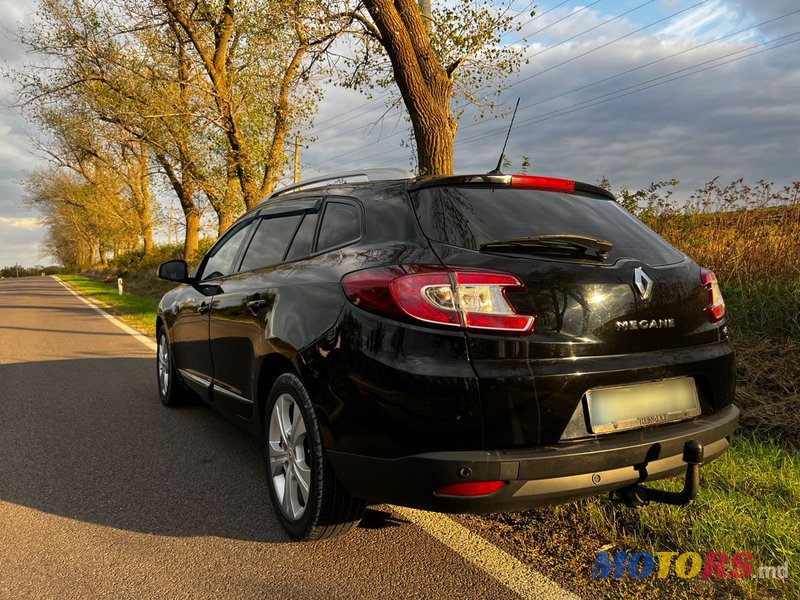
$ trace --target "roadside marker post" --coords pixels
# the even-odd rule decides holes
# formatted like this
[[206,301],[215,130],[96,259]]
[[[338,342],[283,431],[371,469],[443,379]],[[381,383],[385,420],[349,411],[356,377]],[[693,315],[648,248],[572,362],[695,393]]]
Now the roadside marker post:
[[123,295],[123,279],[118,277],[117,281],[118,293],[119,297]]

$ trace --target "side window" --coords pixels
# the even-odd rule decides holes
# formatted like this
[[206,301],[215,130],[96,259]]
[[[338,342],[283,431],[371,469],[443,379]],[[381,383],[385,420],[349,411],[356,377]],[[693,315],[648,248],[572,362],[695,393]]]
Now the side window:
[[258,227],[246,252],[241,267],[240,271],[249,271],[262,268],[281,263],[288,245],[301,221],[302,214],[274,217],[260,220]]
[[226,234],[222,241],[215,246],[208,254],[200,279],[205,280],[228,275],[232,273],[235,267],[234,261],[242,244],[246,239],[251,229],[253,222],[249,221],[240,224]]
[[352,204],[340,202],[328,202],[325,207],[320,228],[317,250],[321,251],[358,240],[361,235],[361,212],[358,207]]
[[314,237],[319,213],[315,212],[306,214],[292,242],[285,260],[292,260],[306,256],[312,253]]

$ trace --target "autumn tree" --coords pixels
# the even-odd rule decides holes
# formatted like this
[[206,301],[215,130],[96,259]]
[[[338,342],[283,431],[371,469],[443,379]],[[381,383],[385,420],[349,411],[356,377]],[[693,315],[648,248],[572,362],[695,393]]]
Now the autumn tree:
[[125,233],[139,237],[145,253],[149,253],[153,250],[154,205],[147,147],[141,139],[131,136],[123,130],[95,120],[93,114],[87,112],[85,105],[61,104],[57,108],[41,107],[35,117],[38,124],[48,131],[47,142],[34,141],[35,147],[55,165],[71,171],[85,180],[88,185],[100,188],[107,187],[106,179],[112,176],[118,187],[113,196],[125,204]]
[[[518,68],[522,49],[517,45],[504,44],[501,39],[504,34],[518,28],[509,9],[489,1],[461,0],[432,4],[429,0],[364,0],[344,8],[340,2],[331,3],[327,19],[342,26],[344,31],[357,34],[362,50],[346,61],[354,72],[348,82],[355,87],[368,88],[376,84],[385,87],[396,84],[412,125],[417,152],[418,169],[423,174],[451,174],[453,170],[453,149],[459,113],[467,103],[475,104],[482,110],[494,108],[492,96],[502,88],[502,79]],[[454,101],[461,101],[460,108],[454,108]]]
[[29,173],[23,182],[25,189],[25,203],[38,210],[48,231],[46,247],[66,268],[77,269],[105,263],[109,251],[131,250],[137,244],[137,234],[130,229],[131,207],[124,197],[123,188],[115,175],[98,163],[95,167],[91,182],[74,171],[52,167]]
[[[97,21],[79,9],[79,5],[46,1],[42,4],[38,25],[21,32],[20,41],[32,52],[38,53],[43,61],[12,73],[18,88],[19,101],[27,116],[44,132],[41,138],[33,140],[35,146],[57,166],[70,170],[92,188],[101,189],[104,184],[99,180],[111,178],[125,189],[112,195],[127,202],[126,216],[129,231],[136,231],[146,253],[153,250],[154,211],[148,148],[141,138],[103,118],[95,108],[103,102],[95,95],[97,82],[88,76],[87,62],[101,60],[109,48],[95,33]],[[75,48],[87,49],[83,53]]]
[[245,205],[250,209],[274,189],[286,163],[285,147],[287,132],[312,113],[317,95],[311,75],[316,56],[335,35],[316,26],[312,17],[317,3],[296,0],[259,3],[238,3],[233,0],[209,3],[192,0],[162,0],[170,20],[180,27],[205,75],[216,113],[216,123],[228,141],[227,172],[236,174]]
[[[114,164],[124,182],[138,164],[141,175],[156,166],[177,196],[186,220],[185,257],[192,258],[199,243],[200,197],[204,196],[217,215],[219,232],[223,233],[245,206],[252,207],[273,188],[285,165],[285,133],[311,115],[318,95],[312,81],[315,49],[325,39],[303,22],[313,3],[253,1],[241,6],[226,1],[218,10],[208,3],[150,1],[132,4],[116,0],[100,3],[93,0],[42,0],[39,23],[25,31],[20,39],[31,52],[45,58],[43,64],[15,74],[22,106],[42,125],[42,114],[68,114],[73,106],[99,124],[95,131],[125,142]],[[42,147],[66,168],[80,167],[80,157],[46,145]],[[131,185],[131,192],[146,192],[144,185]],[[107,144],[88,144],[91,153]]]

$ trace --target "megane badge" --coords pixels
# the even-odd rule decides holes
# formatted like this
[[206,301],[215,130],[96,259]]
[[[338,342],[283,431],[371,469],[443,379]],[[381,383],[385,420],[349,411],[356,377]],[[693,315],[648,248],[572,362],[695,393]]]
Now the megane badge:
[[645,273],[641,267],[637,267],[634,272],[634,283],[637,290],[643,300],[649,300],[652,295],[653,284],[653,280]]

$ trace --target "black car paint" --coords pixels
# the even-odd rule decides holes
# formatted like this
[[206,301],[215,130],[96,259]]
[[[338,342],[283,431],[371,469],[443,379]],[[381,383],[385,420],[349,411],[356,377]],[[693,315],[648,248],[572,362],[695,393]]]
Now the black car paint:
[[[586,389],[596,386],[688,375],[696,379],[705,418],[733,401],[733,353],[722,323],[711,324],[704,318],[705,292],[699,285],[699,268],[688,257],[672,265],[645,268],[660,284],[650,307],[642,307],[632,288],[632,270],[642,264],[628,259],[602,266],[499,253],[487,254],[448,246],[427,239],[414,216],[405,180],[380,184],[349,184],[268,202],[241,219],[296,210],[323,210],[326,199],[351,201],[365,207],[363,237],[353,244],[255,271],[181,286],[163,296],[158,319],[165,324],[178,367],[186,382],[221,412],[257,436],[263,433],[263,403],[277,374],[291,368],[303,378],[314,401],[324,444],[336,468],[348,469],[349,457],[371,457],[395,465],[411,457],[441,453],[540,450],[559,443]],[[537,331],[526,338],[480,335],[398,322],[362,310],[346,301],[341,286],[342,276],[356,270],[391,264],[440,264],[511,272],[522,278],[530,293],[509,296],[518,310],[537,313]],[[611,331],[617,318],[653,317],[653,304],[682,324],[674,331]],[[592,284],[608,296],[598,308],[590,308],[585,295]],[[459,510],[479,510],[481,499],[455,503]],[[393,474],[388,466],[375,487],[387,486]],[[418,492],[431,497],[431,506],[452,506],[433,499],[428,488]],[[264,301],[255,315],[247,305],[254,300]],[[442,485],[457,480],[454,467]],[[362,495],[392,501],[384,493]],[[202,304],[212,310],[204,316],[197,312]],[[209,386],[199,385],[194,377],[207,378]]]

